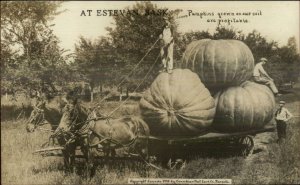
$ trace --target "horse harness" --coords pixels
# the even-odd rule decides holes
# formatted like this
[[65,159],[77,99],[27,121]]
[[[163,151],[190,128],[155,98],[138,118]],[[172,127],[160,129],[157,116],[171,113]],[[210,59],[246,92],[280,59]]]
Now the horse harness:
[[34,128],[35,128],[40,125],[40,123],[44,122],[45,118],[44,114],[44,110],[37,107],[34,108],[35,114],[31,120],[28,121],[31,123],[34,121],[33,126],[34,124]]
[[[97,147],[98,145],[103,143],[106,142],[115,144],[117,146],[115,146],[116,148],[120,146],[121,147],[129,147],[133,145],[135,143],[139,136],[138,137],[139,127],[135,124],[136,128],[134,133],[135,137],[128,143],[127,144],[123,144],[118,141],[117,140],[112,138],[112,134],[113,130],[112,127],[109,132],[109,136],[105,136],[101,134],[96,132],[90,127],[90,133],[88,134],[95,134],[100,140],[100,141],[94,144],[88,146],[91,147]],[[106,118],[106,124],[112,125],[110,124],[109,118]]]

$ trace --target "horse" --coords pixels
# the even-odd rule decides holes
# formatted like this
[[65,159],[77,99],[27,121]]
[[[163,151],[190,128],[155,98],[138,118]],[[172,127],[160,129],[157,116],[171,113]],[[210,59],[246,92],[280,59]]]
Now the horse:
[[66,100],[62,99],[64,98],[60,96],[55,96],[55,97],[46,101],[40,101],[34,106],[29,118],[26,124],[26,128],[27,132],[34,132],[38,127],[48,123],[51,125],[51,130],[54,131],[57,127],[60,121],[60,119],[62,115],[62,109],[66,103]]
[[81,146],[81,149],[85,157],[87,166],[91,171],[90,175],[94,176],[97,164],[94,160],[95,156],[98,155],[98,151],[102,150],[106,156],[110,155],[115,156],[116,154],[115,149],[123,147],[129,147],[130,150],[141,155],[146,156],[147,152],[147,148],[145,139],[137,139],[141,136],[149,136],[149,127],[140,117],[126,117],[118,119],[110,120],[104,117],[97,117],[95,111],[89,112],[84,109],[77,101],[75,104],[67,104],[64,109],[59,125],[54,134],[55,135],[63,135],[68,140],[65,146],[64,157],[65,166],[68,170],[73,167],[75,162],[75,150],[77,145]]
[[65,106],[62,111],[62,115],[60,120],[58,126],[54,132],[50,137],[52,138],[56,138],[61,141],[60,145],[64,146],[64,149],[62,150],[63,154],[65,170],[67,172],[73,172],[75,168],[74,169],[76,147],[81,145],[81,150],[86,158],[88,154],[86,143],[87,144],[86,138],[87,130],[81,130],[88,127],[84,126],[88,118],[88,110],[83,108],[83,107],[76,103],[72,103],[68,102]]

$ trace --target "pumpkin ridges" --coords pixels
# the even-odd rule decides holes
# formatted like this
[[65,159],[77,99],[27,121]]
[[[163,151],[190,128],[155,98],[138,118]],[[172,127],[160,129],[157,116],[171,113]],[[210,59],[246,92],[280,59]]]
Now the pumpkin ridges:
[[[235,65],[234,70],[231,71],[235,72],[231,74],[233,74],[231,79],[229,80],[234,81],[238,81],[239,79],[238,80],[238,75],[236,74],[238,71],[238,52],[234,52],[234,54],[235,58],[234,56]],[[229,43],[230,47],[234,50],[235,50],[235,47],[231,46],[233,45],[230,41]]]
[[[228,71],[227,73],[228,65],[228,61],[227,63],[228,59],[229,61],[228,56],[224,55],[227,57],[224,59],[225,63],[224,61],[225,65],[224,68],[223,77],[220,79],[224,79],[222,81],[222,83],[225,83],[227,81],[228,77]],[[230,45],[228,43],[225,44]]]
[[197,114],[195,114],[196,111],[191,112],[187,113],[179,113],[179,111],[176,115],[176,116],[180,116],[187,117],[192,119],[196,119],[200,121],[204,121],[208,119],[212,119],[214,118],[214,114],[211,113],[213,112],[209,109],[204,111],[203,112],[202,110],[201,115]]
[[[240,72],[238,68],[239,67],[238,63],[239,65],[239,60],[238,60],[240,56],[239,53],[239,49],[241,48],[236,48],[234,44],[235,44],[235,43],[231,41],[233,40],[228,40],[228,45],[230,46],[231,50],[232,51],[230,55],[235,56],[233,57],[234,63],[234,68],[230,71],[232,71],[232,78],[227,80],[233,81],[237,81],[241,80],[239,78],[240,75],[236,74]],[[231,73],[229,72],[228,72],[229,74]],[[230,66],[230,63],[229,64]]]
[[[164,90],[169,88],[162,88],[155,85],[158,83],[155,83],[153,87],[152,89],[151,87],[152,96],[150,97],[154,97],[157,101],[158,100],[164,104],[168,104],[169,106],[173,105],[169,103],[171,103],[171,101],[166,102],[165,100],[164,102],[164,99],[168,99],[168,97],[164,98],[160,98],[159,96],[155,96],[154,94],[161,93],[158,91]],[[196,87],[192,89],[194,90],[201,89],[200,91],[198,90],[201,94],[203,94],[205,90],[204,86],[202,85],[204,84],[200,84]],[[203,99],[199,99],[199,101],[203,100],[206,96],[209,96],[207,89],[206,91],[207,91],[203,97]],[[195,98],[201,98],[200,94]],[[194,100],[196,99],[192,99],[192,102],[196,102]],[[175,91],[173,90],[173,92],[177,92]],[[153,92],[157,92],[155,93],[153,94]],[[160,106],[162,105],[158,105],[156,106]],[[147,99],[149,100],[148,97]],[[196,75],[195,76],[196,78]],[[188,100],[188,97],[187,98]]]
[[[251,51],[247,48],[249,47],[243,47],[246,46],[244,43],[235,41],[236,40],[231,40],[233,41],[228,41],[231,42],[233,46],[233,44],[238,45],[238,48],[242,48],[238,50],[237,51],[236,55],[238,59],[239,57],[240,63],[240,68],[238,72],[239,72],[239,75],[234,76],[237,77],[234,79],[240,83],[236,84],[237,85],[241,84],[244,80],[242,79],[248,79],[253,75],[249,75],[248,69],[252,69],[255,67],[249,68],[248,67],[248,63],[252,63],[251,62],[247,62],[247,60],[245,60],[245,56],[247,56],[247,53],[244,52],[247,51],[245,52],[251,53]],[[246,67],[245,65],[246,63]],[[254,64],[254,61],[253,62]],[[251,72],[252,74],[252,71]]]
[[[172,74],[160,74],[152,84],[148,91],[145,92],[144,97],[140,100],[141,114],[148,124],[154,135],[164,135],[166,134],[178,136],[182,134],[193,135],[201,132],[207,129],[207,128],[212,122],[213,117],[215,113],[215,106],[214,101],[209,92],[204,86],[198,76],[187,69],[184,70],[180,69],[175,69]],[[178,107],[190,102],[190,99],[194,100],[193,106],[188,106],[194,111],[187,114],[180,114]],[[149,103],[146,101],[160,101],[157,103]],[[189,96],[189,100],[185,98]],[[188,130],[191,129],[197,129],[198,130]]]
[[[192,97],[196,96],[194,99],[195,101],[192,100],[193,104],[197,100],[201,101],[202,99],[201,98],[203,95],[205,89],[197,75],[193,73],[193,76],[190,77],[190,79],[193,79],[196,84],[197,80],[199,83],[190,90],[189,93],[190,96],[185,96],[182,100],[182,95],[180,94],[185,94],[185,92],[183,90],[186,88],[188,88],[188,86],[186,86],[186,82],[184,81],[178,83],[182,84],[180,83],[184,84],[180,87],[179,85],[178,88],[179,90],[173,91],[173,95],[175,100],[173,103],[174,107],[172,107],[176,110],[183,108],[181,107],[189,106],[189,105],[191,101],[189,97],[192,96]],[[177,93],[179,95],[174,95]]]
[[[184,62],[186,66],[190,66],[187,68],[189,68],[193,71],[195,71],[195,69],[194,60],[190,57],[188,57],[196,54],[195,48],[198,46],[199,43],[195,41],[193,42],[189,45],[188,46],[189,49],[187,53],[185,54],[184,55],[185,59],[184,57]],[[195,56],[194,57],[195,59]]]
[[[152,95],[150,96],[151,95],[145,97],[150,99],[147,100],[150,101],[151,101],[152,98],[152,102],[155,102],[158,106],[156,107],[160,107],[162,106],[163,108],[167,108],[167,103],[164,98],[160,96],[157,96],[154,94],[159,93],[159,88],[158,88],[156,83],[153,83],[153,86],[150,87],[149,92]],[[147,95],[147,91],[145,94]]]
[[203,64],[203,65],[206,64],[206,68],[202,69],[204,70],[204,77],[205,79],[209,79],[209,81],[213,82],[212,77],[214,74],[214,69],[213,62],[207,62],[210,61],[214,61],[214,55],[212,49],[215,49],[212,46],[214,41],[212,39],[205,47],[204,59]]
[[266,111],[266,115],[269,116],[264,119],[271,121],[270,120],[272,119],[275,105],[274,96],[270,89],[267,87],[263,85],[259,84],[254,83],[256,84],[255,85],[263,91],[264,91],[268,98],[268,102],[270,102],[273,104],[269,105],[269,107],[265,109]]
[[[174,105],[174,108],[179,109],[182,107],[188,106],[191,102],[190,96],[194,97],[198,100],[201,96],[204,92],[205,88],[201,82],[198,76],[194,73],[191,74],[193,75],[187,76],[187,77],[195,82],[192,83],[196,84],[189,92],[189,96],[182,97],[182,94],[186,94],[185,89],[190,87],[189,86],[188,84],[184,79],[177,83],[178,86],[178,90],[174,91],[173,94],[178,94],[173,96],[176,101],[177,106],[175,107]],[[183,85],[178,85],[181,84]],[[174,103],[175,105],[175,102]]]
[[155,102],[151,101],[146,101],[145,99],[141,99],[141,104],[142,102],[143,106],[148,108],[149,110],[149,108],[153,109],[157,109],[155,108],[157,107],[152,104]]
[[190,43],[187,47],[187,53],[186,51],[183,55],[183,62],[187,64],[189,59],[191,59],[187,56],[191,55],[191,54],[194,50],[194,49],[198,44],[198,42],[196,41],[194,41]]
[[[258,97],[262,95],[260,91],[253,91],[253,89],[251,85],[253,85],[249,82],[248,81],[246,85],[242,85],[242,86],[248,94],[248,96],[253,97],[255,96]],[[265,116],[260,117],[262,116],[256,116],[257,120],[253,119],[252,123],[255,127],[259,126],[259,123],[263,122],[265,118],[263,117]],[[254,105],[260,104],[262,102],[256,101],[251,101],[253,105],[252,107],[254,108]],[[258,112],[254,112],[257,114],[261,114],[265,111],[260,111]],[[251,117],[255,117],[255,116],[253,111],[253,116]],[[266,113],[263,113],[263,115],[264,114]]]
[[192,53],[193,51],[192,55],[189,55],[194,57],[191,57],[192,62],[190,63],[192,63],[192,67],[193,71],[197,71],[198,69],[196,68],[198,68],[196,64],[195,66],[195,59],[198,53],[197,50],[198,45],[200,45],[200,43],[196,43],[194,48],[192,48]]
[[198,104],[198,102],[203,102],[203,100],[206,100],[209,95],[210,97],[210,95],[207,89],[202,88],[202,90],[198,91],[200,93],[193,99],[189,99],[189,97],[185,97],[184,100],[185,102],[186,100],[185,104],[181,104],[183,105],[179,108],[177,109],[180,110],[186,107],[191,107],[195,105],[196,104]]
[[[252,105],[251,108],[251,114],[249,115],[253,115],[251,117],[251,121],[249,122],[256,124],[257,124],[257,121],[255,119],[256,117],[255,116],[256,114],[254,106]],[[252,96],[252,91],[249,91],[245,88],[244,88],[248,94],[248,98],[251,99],[252,104],[254,104],[256,104],[254,102],[256,101],[253,95]]]
[[[201,40],[201,42],[194,41],[197,42],[197,43],[193,49],[194,54],[188,58],[192,58],[193,66],[193,71],[197,72],[196,71],[200,70],[202,71],[199,76],[201,80],[203,78],[205,73],[204,70],[203,66],[206,61],[205,54],[207,49],[207,45],[209,45],[209,41],[212,41],[209,39],[203,39],[205,40]],[[202,60],[201,61],[200,66],[196,65],[195,66],[196,58],[200,55]]]
[[216,47],[215,46],[216,44],[214,40],[213,42],[211,42],[214,47],[213,46],[213,51],[212,62],[213,60],[212,65],[212,69],[213,73],[212,71],[214,81],[216,84],[217,80],[215,66],[216,65],[215,63],[215,59]]
[[195,125],[190,124],[192,120],[192,123],[193,122],[198,121],[197,119],[191,120],[190,118],[185,117],[182,115],[178,115],[178,120],[181,120],[178,122],[180,122],[182,127],[184,128],[182,129],[183,133],[189,132],[190,130],[198,132],[198,131],[203,129],[203,127],[199,129],[200,128],[193,126]]
[[[254,67],[254,62],[252,53],[246,45],[240,41],[234,40],[199,40],[201,41],[196,41],[197,43],[192,42],[187,48],[183,60],[183,68],[190,68],[197,73],[204,83],[209,89],[214,88],[223,87],[234,85],[238,85],[252,76],[252,72]],[[224,60],[221,60],[223,56]],[[238,65],[235,64],[238,62]]]
[[[206,100],[201,102],[203,103],[201,104],[195,104],[198,102],[196,101],[193,102],[197,102],[192,105],[188,105],[187,107],[182,108],[176,111],[181,112],[187,112],[204,109],[205,110],[209,109],[210,110],[215,108],[214,102],[213,98],[206,98]],[[205,107],[206,105],[206,109]]]
[[[183,115],[180,115],[179,118],[181,118],[181,121],[179,122],[183,123],[184,121],[188,121],[189,124],[185,124],[184,123],[185,127],[190,128],[197,128],[198,130],[202,130],[206,129],[208,124],[210,125],[212,120],[200,120],[197,118],[189,118]],[[193,124],[190,124],[191,123]]]
[[[157,101],[154,101],[153,96],[144,96],[143,102],[144,101],[148,103],[152,106],[154,107],[158,107],[159,105],[158,106]],[[151,94],[151,92],[149,88],[148,90],[146,90],[145,94],[148,95],[146,94]]]
[[240,54],[242,58],[241,57],[242,63],[243,64],[247,64],[245,65],[247,66],[243,65],[239,81],[242,81],[242,79],[245,79],[245,76],[250,74],[247,73],[247,69],[250,69],[248,68],[249,64],[248,66],[247,62],[245,62],[245,58],[242,56],[247,56],[245,53],[246,47],[245,49],[244,44],[240,43],[237,44],[239,44],[241,48],[244,48],[241,50],[239,50]]
[[[250,129],[255,129],[260,128],[266,124],[271,120],[273,116],[274,103],[274,97],[271,91],[266,87],[262,85],[251,82],[246,82],[236,87],[231,87],[223,91],[219,92],[215,95],[216,107],[216,115],[215,120],[213,123],[213,127],[221,131],[238,131]],[[232,115],[233,119],[230,118]]]
[[[182,84],[185,85],[185,79],[181,77],[178,77],[178,78],[174,80],[179,82],[175,83],[173,82],[174,78],[175,75],[171,75],[170,81],[169,82],[169,86],[172,87],[170,94],[172,102],[172,108],[176,110],[177,108],[181,106],[182,102],[180,100],[182,99],[178,98],[178,97],[179,92],[183,92],[180,90],[182,90],[180,85],[178,84]],[[179,75],[182,76],[182,73]]]
[[225,79],[223,77],[225,73],[226,75],[226,70],[224,70],[224,66],[226,65],[226,58],[227,56],[221,59],[220,59],[219,55],[223,55],[225,53],[223,47],[222,49],[222,45],[226,45],[228,43],[223,42],[223,40],[221,40],[223,44],[219,46],[217,42],[215,42],[214,49],[214,67],[213,65],[214,71],[214,75],[213,75],[215,80],[214,83],[221,84],[223,84]]

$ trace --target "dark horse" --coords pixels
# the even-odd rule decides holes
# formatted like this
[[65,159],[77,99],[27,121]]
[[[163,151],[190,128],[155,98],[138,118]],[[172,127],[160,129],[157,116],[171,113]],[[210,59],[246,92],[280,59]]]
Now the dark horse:
[[34,132],[38,127],[43,125],[47,123],[48,122],[51,126],[51,130],[53,131],[57,128],[61,118],[62,114],[62,108],[65,106],[66,102],[61,96],[57,96],[49,100],[45,101],[40,100],[34,107],[26,124],[26,128],[27,132]]
[[74,104],[67,104],[64,109],[62,117],[59,125],[55,132],[56,135],[64,135],[66,142],[64,153],[65,158],[64,159],[66,167],[70,168],[74,167],[76,146],[81,146],[81,149],[87,161],[87,165],[91,170],[91,176],[95,175],[96,164],[94,160],[96,155],[101,155],[101,150],[105,156],[110,154],[114,156],[116,148],[127,147],[133,152],[145,156],[147,152],[146,142],[145,139],[138,139],[139,136],[149,136],[149,129],[146,123],[140,117],[128,117],[112,120],[108,120],[105,118],[97,118],[94,112],[89,113],[77,102]]

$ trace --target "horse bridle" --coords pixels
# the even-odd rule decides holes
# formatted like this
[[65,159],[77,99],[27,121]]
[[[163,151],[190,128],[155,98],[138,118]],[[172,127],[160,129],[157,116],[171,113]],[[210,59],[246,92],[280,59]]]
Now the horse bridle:
[[44,110],[39,108],[40,107],[35,107],[33,111],[35,111],[35,116],[34,114],[33,118],[28,118],[30,119],[29,122],[30,123],[34,125],[34,129],[35,129],[39,126],[41,126],[45,124],[41,124],[39,123],[44,123]]
[[[68,111],[69,116],[70,115],[68,119],[72,122],[68,125],[69,129],[68,131],[64,130],[59,130],[56,132],[51,136],[52,138],[62,136],[63,136],[65,140],[67,136],[70,139],[67,139],[67,141],[66,145],[71,142],[75,140],[78,135],[81,136],[82,136],[86,133],[83,133],[86,129],[84,128],[84,131],[82,129],[84,126],[83,125],[87,125],[85,123],[89,121],[90,120],[80,121],[82,122],[77,122],[79,118],[79,114],[78,111],[75,106],[71,108],[69,108],[66,110],[64,111]],[[79,129],[76,127],[81,126],[81,125],[83,126]]]

